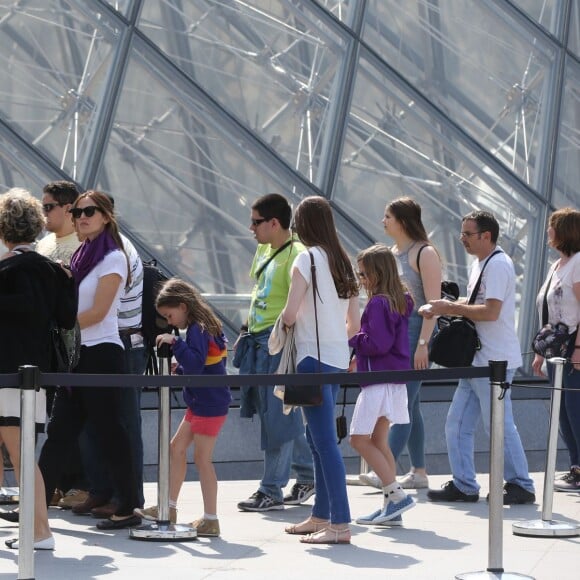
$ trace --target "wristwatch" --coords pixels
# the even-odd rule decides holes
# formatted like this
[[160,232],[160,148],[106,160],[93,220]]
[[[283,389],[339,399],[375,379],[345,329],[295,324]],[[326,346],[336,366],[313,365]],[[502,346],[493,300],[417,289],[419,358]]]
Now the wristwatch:
[[425,339],[421,338],[420,338],[418,342],[418,345],[420,346],[424,346],[428,343],[427,342]]

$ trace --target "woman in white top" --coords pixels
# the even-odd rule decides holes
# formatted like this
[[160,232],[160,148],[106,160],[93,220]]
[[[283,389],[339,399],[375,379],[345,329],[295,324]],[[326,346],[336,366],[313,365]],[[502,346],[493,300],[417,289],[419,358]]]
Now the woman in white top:
[[[121,296],[128,281],[129,272],[128,261],[118,229],[111,201],[107,195],[96,191],[88,191],[77,198],[71,210],[77,232],[84,241],[71,258],[71,268],[79,293],[79,309],[78,319],[81,330],[81,351],[76,373],[113,374],[125,373],[124,348],[118,332],[117,315]],[[79,387],[70,389],[58,388],[47,430],[47,437],[39,462],[45,481],[48,502],[58,482],[72,443],[77,439],[86,421],[90,423],[106,455],[111,479],[120,499],[115,514],[97,524],[98,529],[117,529],[139,524],[141,519],[133,515],[133,509],[138,507],[137,486],[135,482],[135,468],[128,434],[120,411],[120,387]]]
[[[360,319],[357,280],[351,264],[338,239],[330,206],[327,200],[313,195],[302,200],[295,212],[295,231],[307,250],[298,255],[293,265],[291,284],[287,303],[281,315],[286,326],[295,325],[295,341],[297,352],[297,373],[334,372],[345,371],[349,364],[348,339],[360,330]],[[302,543],[317,544],[321,543],[340,544],[350,543],[350,515],[346,487],[346,472],[340,451],[337,444],[334,415],[335,404],[339,388],[339,384],[322,385],[323,405],[303,408],[306,424],[306,435],[314,457],[316,495],[311,516],[301,523],[286,528],[287,533],[304,535],[301,539]],[[315,318],[311,268],[311,255],[314,260],[317,286]],[[320,362],[318,358],[316,318],[318,323]]]
[[[570,208],[563,208],[551,214],[548,224],[548,244],[559,253],[559,258],[552,267],[538,294],[537,301],[540,323],[542,318],[544,295],[547,299],[548,315],[547,322],[553,325],[560,323],[567,325],[570,333],[569,346],[566,355],[568,360],[564,367],[563,378],[563,389],[560,412],[560,431],[569,452],[570,460],[570,471],[554,483],[554,489],[561,491],[580,491],[580,336],[578,336],[578,327],[580,323],[580,211]],[[536,353],[532,365],[535,375],[543,376],[542,367],[545,359]],[[551,375],[552,370],[549,365],[548,369]]]

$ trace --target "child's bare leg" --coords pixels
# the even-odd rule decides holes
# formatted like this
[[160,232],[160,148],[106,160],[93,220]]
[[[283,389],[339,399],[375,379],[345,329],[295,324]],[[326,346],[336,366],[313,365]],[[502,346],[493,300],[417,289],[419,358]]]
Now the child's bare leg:
[[198,434],[194,434],[194,461],[199,474],[201,490],[203,499],[204,508],[204,512],[209,515],[217,515],[217,478],[212,459],[215,446],[217,440],[217,436],[213,436]]
[[378,420],[374,430],[370,437],[367,435],[351,435],[350,444],[366,461],[385,485],[392,483],[395,479],[396,474],[395,461],[387,442],[389,426],[389,421],[383,417]]
[[170,463],[169,486],[169,498],[171,502],[177,502],[180,491],[185,478],[187,467],[187,450],[194,440],[194,435],[191,431],[189,422],[183,419],[171,441],[170,446]]

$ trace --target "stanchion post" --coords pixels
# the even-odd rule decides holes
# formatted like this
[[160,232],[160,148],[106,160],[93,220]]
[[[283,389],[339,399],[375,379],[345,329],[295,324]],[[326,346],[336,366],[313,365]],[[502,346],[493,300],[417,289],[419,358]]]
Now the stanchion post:
[[512,526],[512,533],[519,536],[563,537],[571,537],[580,535],[580,527],[577,523],[557,521],[552,520],[555,469],[557,450],[559,416],[561,401],[561,395],[564,367],[567,360],[557,357],[549,359],[548,363],[554,367],[553,380],[553,386],[551,396],[550,419],[547,447],[542,510],[542,519],[519,522],[515,522]]
[[[174,524],[170,522],[169,498],[170,442],[170,415],[171,411],[170,398],[170,386],[159,386],[158,440],[158,520],[154,523],[139,526],[130,530],[130,538],[135,539],[154,541],[188,541],[197,539],[197,530],[188,525]],[[171,346],[165,343],[157,349],[157,355],[159,362],[159,375],[171,374]]]
[[39,387],[39,370],[37,366],[25,365],[19,367],[21,395],[20,439],[20,460],[19,493],[20,498],[19,521],[18,579],[34,579],[34,512],[35,460],[35,403],[36,391]]
[[489,517],[488,532],[488,567],[486,571],[473,572],[456,575],[456,580],[464,580],[476,578],[499,579],[534,579],[531,577],[515,573],[503,572],[503,491],[504,451],[505,415],[504,402],[504,397],[506,390],[510,386],[506,384],[507,368],[507,361],[489,361],[490,372],[491,402],[490,435]]

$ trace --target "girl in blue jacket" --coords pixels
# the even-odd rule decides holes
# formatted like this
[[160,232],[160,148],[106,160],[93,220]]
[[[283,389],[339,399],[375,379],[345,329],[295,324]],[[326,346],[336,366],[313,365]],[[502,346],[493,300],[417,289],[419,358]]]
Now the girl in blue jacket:
[[[187,450],[193,442],[194,448],[194,461],[198,470],[205,514],[189,525],[197,530],[197,536],[219,536],[220,530],[217,515],[217,479],[212,459],[217,437],[225,422],[231,400],[229,386],[222,387],[184,387],[183,394],[187,409],[185,416],[172,439],[170,449],[169,500],[171,521],[175,524],[177,516],[177,499],[186,474],[187,464]],[[157,347],[164,343],[170,344],[177,363],[173,374],[212,375],[226,375],[226,340],[223,334],[221,323],[193,286],[179,279],[170,279],[162,286],[156,301],[156,308],[172,327],[187,328],[185,340],[170,333],[159,335],[156,340]],[[135,510],[136,514],[146,519],[158,520],[158,507],[154,506],[150,508]]]

